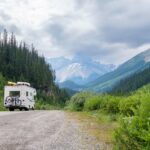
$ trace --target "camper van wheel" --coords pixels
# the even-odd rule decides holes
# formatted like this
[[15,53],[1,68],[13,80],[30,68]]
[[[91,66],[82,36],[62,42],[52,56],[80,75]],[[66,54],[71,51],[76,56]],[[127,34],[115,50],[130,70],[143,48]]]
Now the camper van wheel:
[[25,111],[29,111],[29,109],[27,108],[25,108]]
[[9,108],[9,111],[14,111],[14,108]]
[[24,109],[20,108],[18,109],[21,111]]

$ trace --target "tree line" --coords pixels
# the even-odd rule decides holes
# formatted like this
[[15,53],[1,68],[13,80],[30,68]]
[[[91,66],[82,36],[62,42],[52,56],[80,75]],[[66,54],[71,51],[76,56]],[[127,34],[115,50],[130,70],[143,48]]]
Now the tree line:
[[56,98],[57,96],[57,102],[59,98],[63,99],[65,98],[63,97],[67,95],[65,91],[60,90],[58,86],[55,83],[55,72],[52,68],[48,63],[46,63],[45,59],[43,56],[39,56],[36,50],[32,44],[30,47],[24,42],[18,42],[14,34],[9,35],[7,31],[5,29],[1,35],[0,33],[0,71],[4,77],[8,80],[15,81],[13,82],[19,81],[23,81],[30,82],[33,87],[34,87],[41,92],[39,93],[44,93],[47,95],[52,96]]

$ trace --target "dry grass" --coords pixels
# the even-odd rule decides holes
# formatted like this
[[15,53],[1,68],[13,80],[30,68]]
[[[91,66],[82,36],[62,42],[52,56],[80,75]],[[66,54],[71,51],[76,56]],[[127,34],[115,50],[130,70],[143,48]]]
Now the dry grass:
[[86,112],[68,112],[68,117],[72,119],[74,119],[78,122],[81,129],[82,130],[86,131],[89,135],[93,136],[100,142],[106,143],[106,144],[110,145],[110,146],[112,150],[113,140],[113,132],[116,127],[117,127],[117,123],[116,122],[100,120],[95,117],[91,114]]

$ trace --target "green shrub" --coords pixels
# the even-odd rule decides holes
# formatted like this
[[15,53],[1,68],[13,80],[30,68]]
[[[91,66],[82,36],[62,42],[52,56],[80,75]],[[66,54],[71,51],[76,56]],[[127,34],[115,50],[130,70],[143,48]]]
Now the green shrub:
[[57,110],[62,108],[63,106],[62,105],[58,103],[59,104],[53,103],[50,101],[46,101],[42,98],[39,98],[39,99],[35,101],[35,109],[38,110]]
[[[7,110],[4,106],[3,100],[3,96],[0,94],[0,107],[0,111],[6,111]],[[1,93],[3,92],[0,92]]]
[[133,96],[128,97],[126,98],[122,98],[124,99],[120,100],[119,108],[121,113],[125,116],[133,116],[135,114],[135,110],[139,107],[140,103],[140,101],[139,97],[133,95]]
[[100,96],[92,96],[92,97],[85,101],[84,108],[86,110],[95,110],[100,109],[101,104],[102,100]]
[[85,102],[85,110],[95,110],[100,109],[109,113],[113,113],[115,114],[119,112],[119,104],[120,98],[108,95],[104,94],[106,95],[99,95],[93,96],[86,101]]
[[86,100],[93,96],[93,94],[88,92],[82,92],[78,93],[73,96],[72,97],[66,108],[68,108],[70,110],[82,111],[84,107],[84,104]]
[[84,110],[92,111],[93,110],[101,110],[106,112],[115,114],[119,112],[119,105],[120,97],[117,97],[106,94],[97,95],[92,93],[84,92],[80,92],[82,93],[78,93],[73,96],[72,97],[70,101],[68,103],[67,101],[67,106],[66,108],[70,110],[73,110],[82,111],[84,107]]
[[6,80],[0,72],[0,111],[4,111],[7,110],[4,106],[3,99],[4,95],[3,91],[4,93],[4,87],[6,83]]
[[109,99],[109,95],[105,94],[104,95],[100,95],[101,100],[101,104],[100,109],[106,111],[107,109],[107,105],[110,98]]
[[106,106],[106,110],[109,114],[110,113],[114,114],[119,113],[119,106],[120,98],[112,96],[109,96],[109,100],[107,100]]
[[141,99],[141,103],[139,107],[135,110],[135,116],[126,117],[122,119],[121,118],[120,126],[115,132],[116,145],[116,149],[129,150],[149,150],[150,148],[150,94],[148,95],[143,95],[143,98]]
[[141,118],[146,118],[150,119],[150,94],[146,94],[148,95],[143,95],[143,97],[141,101],[141,104],[139,110],[139,114]]

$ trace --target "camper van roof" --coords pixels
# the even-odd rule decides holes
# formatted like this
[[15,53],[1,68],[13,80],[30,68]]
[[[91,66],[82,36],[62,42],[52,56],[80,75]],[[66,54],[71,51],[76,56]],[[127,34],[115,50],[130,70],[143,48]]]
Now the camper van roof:
[[30,83],[26,82],[17,82],[17,85],[25,85],[30,86]]

